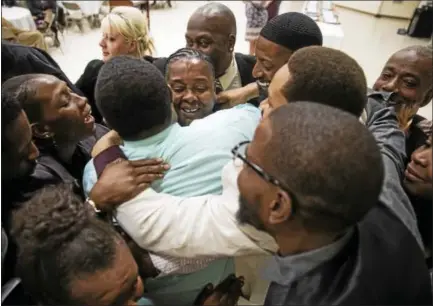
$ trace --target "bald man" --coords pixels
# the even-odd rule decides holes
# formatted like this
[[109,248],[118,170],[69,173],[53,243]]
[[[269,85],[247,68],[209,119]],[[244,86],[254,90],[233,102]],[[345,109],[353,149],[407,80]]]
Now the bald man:
[[373,86],[373,90],[393,93],[394,98],[390,102],[396,104],[400,126],[405,131],[406,137],[406,154],[409,159],[415,149],[423,145],[427,139],[422,127],[426,122],[427,119],[417,114],[419,108],[426,106],[431,102],[433,96],[432,79],[432,50],[431,46],[425,46],[413,45],[400,50],[393,54],[388,60],[384,66],[381,73]]
[[[210,2],[200,7],[193,13],[189,19],[185,36],[186,40],[186,46],[200,51],[211,57],[214,63],[216,76],[217,77],[215,86],[217,94],[223,91],[240,88],[249,84],[255,81],[252,72],[256,62],[255,57],[239,53],[234,53],[237,32],[236,25],[236,20],[232,11],[226,6],[220,3],[214,2]],[[154,63],[159,69],[163,71],[165,66],[166,58],[162,58]],[[257,99],[252,99],[251,103],[258,105]]]

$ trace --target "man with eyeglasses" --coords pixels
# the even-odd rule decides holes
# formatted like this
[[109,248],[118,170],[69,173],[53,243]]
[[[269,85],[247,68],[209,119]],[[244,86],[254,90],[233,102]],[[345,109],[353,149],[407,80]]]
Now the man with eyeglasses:
[[[143,248],[175,256],[194,257],[212,255],[225,255],[234,256],[258,253],[263,250],[276,251],[274,238],[261,230],[263,225],[254,218],[252,223],[256,224],[259,230],[249,225],[240,225],[237,221],[236,215],[240,205],[238,201],[240,188],[237,184],[240,167],[229,163],[222,172],[223,191],[222,195],[187,198],[174,197],[166,194],[158,194],[149,189],[139,196],[118,207],[116,213],[118,220],[135,241]],[[365,99],[359,99],[359,104],[351,111],[350,100],[344,96],[353,92],[338,91],[337,88],[351,88],[361,96],[365,98],[366,84],[362,69],[338,69],[338,82],[321,82],[317,80],[312,84],[320,84],[319,89],[326,92],[322,94],[314,91],[315,96],[321,98],[318,102],[342,109],[359,117],[365,106]],[[395,113],[388,109],[384,109],[369,116],[369,128],[381,146],[382,156],[387,156],[392,173],[397,172],[402,151],[404,156],[404,137],[398,128]],[[316,55],[326,53],[328,61],[318,67],[322,70],[333,69],[335,60],[345,67],[354,61],[340,51],[319,47],[309,47],[297,52],[312,52]],[[280,180],[260,165],[243,155],[245,143],[232,151],[238,160],[243,160],[256,174],[272,184],[280,186]],[[384,204],[398,219],[411,218],[410,211],[403,215],[395,211],[397,207],[404,211],[404,199],[395,201],[386,200]],[[278,90],[269,90],[270,97],[275,107],[285,105],[287,101],[286,91]],[[289,84],[277,78],[279,83],[292,89],[291,95],[299,96],[302,86]],[[411,223],[403,222],[417,238],[417,229],[412,228]],[[391,230],[390,237],[400,237]],[[294,54],[292,60],[304,57]],[[305,152],[297,152],[300,160]],[[293,190],[285,186],[281,185],[287,192]],[[328,164],[329,160],[322,160],[321,163]],[[102,200],[98,208],[104,208]],[[302,74],[301,65],[299,73]],[[364,78],[362,82],[357,79]],[[374,170],[374,165],[369,165]],[[345,72],[347,77],[342,76]],[[412,251],[417,252],[416,248]]]
[[[421,237],[417,228],[415,214],[399,180],[403,176],[405,155],[404,140],[404,134],[398,129],[394,113],[389,111],[381,111],[376,114],[383,106],[376,101],[369,100],[368,106],[365,95],[367,88],[364,72],[357,62],[346,54],[340,51],[328,48],[316,46],[309,46],[301,49],[294,53],[288,63],[279,69],[272,81],[269,88],[269,98],[261,104],[265,104],[263,115],[266,117],[270,111],[294,101],[314,101],[344,110],[359,118],[366,108],[368,112],[368,119],[366,124],[375,137],[383,153],[385,168],[385,184],[379,199],[387,206],[403,221],[422,247]],[[134,220],[140,224],[139,230],[135,232],[136,239],[142,247],[148,247],[165,250],[170,249],[176,252],[174,246],[167,247],[166,240],[161,241],[162,246],[151,237],[159,238],[159,226],[148,227],[147,222],[141,222],[137,214],[155,220],[163,216],[159,207],[171,202],[173,198],[163,201],[164,195],[155,195],[151,196],[149,191],[137,199],[137,203],[142,202],[141,209],[134,212]],[[269,240],[250,239],[242,233],[246,241],[240,243],[230,244],[229,249],[205,245],[218,254],[227,254],[234,255],[249,254],[251,241],[268,241],[264,244],[269,244]],[[237,174],[228,172],[227,167],[222,171],[223,196],[237,191],[236,180]],[[190,253],[199,255],[206,251],[199,242],[198,249]],[[195,207],[208,200],[190,200]],[[116,211],[125,213],[125,222],[129,209],[121,207]],[[222,217],[220,222],[227,222],[235,219]],[[104,202],[103,198],[98,205],[104,210]],[[169,226],[170,224],[164,216],[164,225]],[[182,199],[183,204],[189,203],[190,199]],[[109,171],[104,171],[105,177],[110,176]],[[236,211],[237,207],[230,206],[231,211]],[[224,214],[212,214],[213,218]],[[111,193],[108,187],[106,195]],[[103,157],[104,152],[97,159]],[[190,242],[188,246],[193,247]],[[132,221],[127,224],[132,225]],[[332,73],[333,77],[329,78]]]
[[[267,264],[263,277],[271,282],[264,305],[355,304],[380,304],[411,303],[420,305],[432,302],[430,281],[421,250],[409,230],[390,209],[379,201],[384,173],[381,153],[372,134],[354,116],[331,107],[309,102],[299,102],[282,106],[273,111],[258,127],[252,142],[242,142],[232,150],[234,161],[228,164],[222,172],[224,190],[222,195],[188,198],[157,194],[151,190],[145,191],[139,198],[126,202],[117,209],[116,216],[125,229],[143,247],[175,256],[236,255],[254,252],[254,243],[257,249],[275,241],[279,250]],[[131,221],[131,211],[143,213],[143,204],[148,212]],[[145,223],[152,224],[143,239],[142,232]],[[390,110],[382,109],[376,116],[383,117]],[[136,223],[140,219],[145,221]]]

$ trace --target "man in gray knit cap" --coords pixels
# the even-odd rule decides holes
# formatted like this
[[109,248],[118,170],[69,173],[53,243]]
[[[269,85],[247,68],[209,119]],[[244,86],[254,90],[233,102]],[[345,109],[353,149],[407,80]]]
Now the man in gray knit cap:
[[264,100],[267,96],[267,90],[270,82],[275,74],[289,59],[294,52],[302,48],[310,46],[321,46],[323,42],[323,37],[320,29],[314,20],[304,14],[295,12],[288,12],[280,15],[269,21],[261,31],[258,39],[256,45],[255,55],[257,60],[252,73],[254,77],[257,81],[241,88],[227,91],[220,94],[218,98],[218,102],[232,106],[236,104],[243,103],[259,96],[259,101]]

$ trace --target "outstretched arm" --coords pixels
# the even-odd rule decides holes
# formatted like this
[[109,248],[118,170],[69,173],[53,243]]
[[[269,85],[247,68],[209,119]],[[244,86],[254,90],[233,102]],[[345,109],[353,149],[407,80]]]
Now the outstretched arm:
[[404,223],[414,236],[423,249],[423,245],[417,225],[415,213],[409,199],[406,194],[401,183],[405,166],[404,162],[406,157],[405,148],[405,135],[399,128],[396,114],[393,107],[386,107],[382,104],[377,104],[377,101],[369,99],[369,103],[373,105],[374,113],[368,116],[367,126],[374,136],[381,150],[384,167],[384,181],[380,197],[380,202],[386,206]]
[[120,205],[115,215],[119,223],[127,233],[140,247],[160,254],[183,257],[218,256],[235,256],[261,254],[269,252],[275,252],[277,248],[275,241],[268,234],[261,232],[250,226],[240,226],[235,218],[238,207],[238,195],[234,192],[221,195],[213,195],[189,198],[178,197],[156,192],[148,189],[132,200]]

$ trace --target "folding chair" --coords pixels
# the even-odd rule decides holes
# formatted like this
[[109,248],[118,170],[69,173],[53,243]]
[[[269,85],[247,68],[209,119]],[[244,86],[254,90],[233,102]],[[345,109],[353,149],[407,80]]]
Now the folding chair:
[[62,50],[60,41],[58,37],[59,30],[57,24],[56,20],[57,16],[57,12],[52,14],[52,17],[46,29],[42,30],[43,31],[40,30],[44,37],[44,39],[48,37],[52,39],[54,47],[59,48],[63,54],[63,50]]
[[80,7],[77,3],[72,2],[68,2],[62,1],[62,4],[65,9],[66,13],[66,17],[68,26],[71,26],[74,22],[77,26],[82,34],[84,30],[83,27],[83,21],[85,17]]

